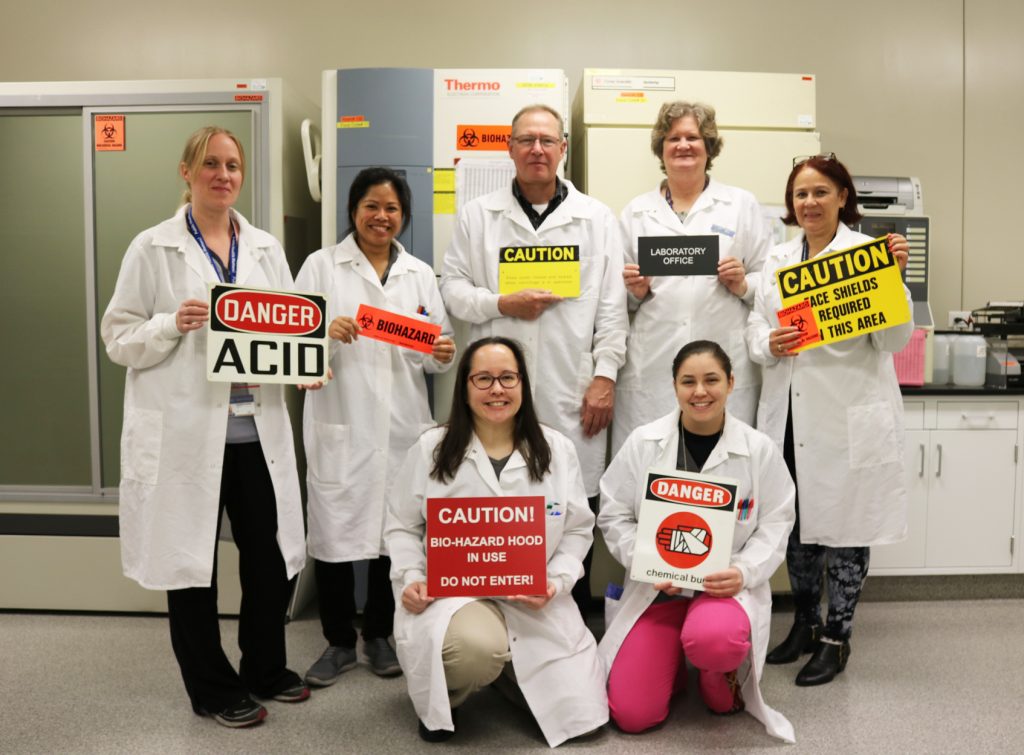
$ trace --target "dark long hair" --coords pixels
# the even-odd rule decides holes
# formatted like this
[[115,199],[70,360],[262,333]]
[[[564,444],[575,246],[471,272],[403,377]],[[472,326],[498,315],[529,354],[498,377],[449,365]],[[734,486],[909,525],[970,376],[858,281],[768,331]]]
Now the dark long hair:
[[494,336],[480,339],[470,344],[463,353],[458,365],[449,421],[445,426],[445,432],[435,451],[433,467],[429,473],[432,478],[443,483],[453,479],[466,454],[474,432],[474,418],[468,403],[468,385],[472,359],[476,351],[486,345],[500,345],[509,349],[514,355],[519,373],[522,397],[520,408],[514,419],[514,446],[525,459],[530,479],[539,482],[549,472],[551,460],[551,450],[536,415],[525,358],[521,347],[515,340]]
[[395,170],[381,166],[364,168],[357,175],[350,186],[347,209],[347,215],[349,223],[347,234],[355,233],[355,228],[352,218],[360,202],[374,186],[384,184],[391,184],[398,198],[402,213],[402,225],[401,229],[403,233],[412,219],[412,202],[411,191],[403,175]]

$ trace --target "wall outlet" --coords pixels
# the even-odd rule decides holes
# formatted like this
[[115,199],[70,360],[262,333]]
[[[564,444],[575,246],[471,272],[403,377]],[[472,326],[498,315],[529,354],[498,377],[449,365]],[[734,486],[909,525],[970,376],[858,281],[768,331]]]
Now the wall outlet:
[[954,310],[949,312],[948,322],[947,324],[949,328],[966,327],[973,322],[970,311]]

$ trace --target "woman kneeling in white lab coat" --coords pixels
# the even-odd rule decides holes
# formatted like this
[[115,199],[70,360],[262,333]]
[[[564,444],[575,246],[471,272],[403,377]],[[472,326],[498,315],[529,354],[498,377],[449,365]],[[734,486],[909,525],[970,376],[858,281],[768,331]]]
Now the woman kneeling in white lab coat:
[[[794,522],[794,487],[779,451],[769,438],[726,413],[726,401],[735,383],[728,354],[715,342],[695,340],[678,351],[672,366],[678,409],[655,421],[637,428],[628,438],[602,478],[598,523],[611,554],[627,568],[626,586],[600,645],[600,654],[609,672],[608,693],[611,717],[622,730],[637,734],[666,720],[672,695],[685,685],[685,661],[698,668],[700,694],[712,713],[731,714],[745,709],[765,725],[768,734],[793,743],[793,727],[785,717],[765,704],[758,686],[765,660],[771,615],[770,577],[783,560],[787,538]],[[737,516],[729,568],[704,576],[704,593],[683,590],[667,582],[652,585],[632,580],[627,574],[634,554],[640,508],[650,468],[675,469],[737,479]]]
[[[385,537],[392,560],[391,575],[396,596],[395,636],[398,655],[418,718],[420,735],[427,741],[443,741],[454,733],[453,711],[472,693],[493,682],[517,698],[516,685],[550,746],[593,731],[605,723],[608,715],[603,673],[594,640],[572,599],[570,590],[582,573],[582,559],[591,545],[593,523],[574,446],[565,436],[539,424],[535,414],[523,352],[515,341],[491,336],[471,343],[460,360],[449,423],[424,433],[410,451],[390,505]],[[452,497],[544,496],[547,591],[542,595],[511,595],[500,599],[434,598],[428,594],[425,544],[427,499]]]

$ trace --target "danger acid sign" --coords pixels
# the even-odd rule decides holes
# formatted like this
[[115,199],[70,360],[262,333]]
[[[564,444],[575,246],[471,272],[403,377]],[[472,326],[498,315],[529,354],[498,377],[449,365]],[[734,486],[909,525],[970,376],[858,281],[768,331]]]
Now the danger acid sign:
[[729,568],[736,515],[737,480],[679,471],[662,472],[649,469],[644,498],[640,505],[635,548],[630,577],[635,580],[654,584],[668,581],[678,587],[703,590],[703,576]]
[[251,288],[218,283],[211,285],[209,330],[207,340],[207,379],[216,382],[238,382],[303,384],[326,380],[328,361],[328,340],[326,334],[326,300],[322,295]]

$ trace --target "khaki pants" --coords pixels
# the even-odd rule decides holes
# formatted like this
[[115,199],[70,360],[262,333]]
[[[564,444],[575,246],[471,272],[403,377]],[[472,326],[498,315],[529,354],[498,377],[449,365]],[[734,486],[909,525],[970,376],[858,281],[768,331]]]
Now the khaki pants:
[[507,630],[503,615],[492,600],[476,600],[464,606],[453,614],[444,638],[442,656],[451,708],[457,708],[473,693],[494,682],[501,692],[525,708],[525,701],[516,683],[511,661]]

